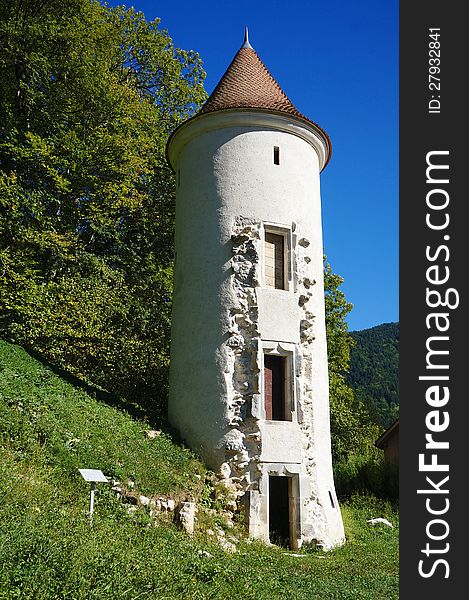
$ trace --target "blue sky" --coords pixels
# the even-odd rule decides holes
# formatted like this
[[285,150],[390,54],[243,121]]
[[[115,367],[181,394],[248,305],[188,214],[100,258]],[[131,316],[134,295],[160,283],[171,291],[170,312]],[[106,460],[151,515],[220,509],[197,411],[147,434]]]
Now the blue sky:
[[[348,318],[349,330],[363,329],[399,319],[398,310],[398,0],[308,1],[295,2],[255,0],[220,1],[215,3],[173,2],[156,2],[148,0],[136,0],[126,4],[144,12],[148,20],[160,17],[162,27],[167,29],[177,47],[199,51],[207,73],[206,90],[211,92],[242,43],[245,24],[249,27],[251,44],[298,110],[320,125],[331,137],[333,149],[331,161],[322,174],[322,192],[324,248],[333,270],[345,279],[341,289],[354,307]],[[112,0],[111,5],[123,4]]]

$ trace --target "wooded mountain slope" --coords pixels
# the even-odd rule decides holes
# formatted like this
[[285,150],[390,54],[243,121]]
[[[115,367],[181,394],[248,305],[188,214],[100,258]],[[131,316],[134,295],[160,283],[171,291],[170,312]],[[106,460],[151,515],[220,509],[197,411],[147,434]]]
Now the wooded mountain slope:
[[352,386],[356,393],[369,409],[371,415],[377,423],[387,426],[398,416],[399,410],[399,323],[387,323],[368,329],[350,332],[355,344],[351,351],[350,370],[347,376],[347,382]]

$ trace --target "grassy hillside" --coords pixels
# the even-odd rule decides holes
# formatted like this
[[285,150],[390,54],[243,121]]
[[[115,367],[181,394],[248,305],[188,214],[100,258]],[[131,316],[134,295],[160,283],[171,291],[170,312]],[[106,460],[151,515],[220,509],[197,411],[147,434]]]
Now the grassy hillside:
[[[382,516],[397,524],[397,515],[391,506],[371,499],[356,498],[342,507],[348,541],[345,546],[330,552],[304,551],[297,557],[283,549],[242,540],[241,525],[229,527],[211,496],[212,491],[203,465],[190,451],[174,442],[169,434],[163,432],[151,439],[145,433],[151,426],[144,419],[132,416],[133,409],[102,393],[91,393],[66,381],[20,348],[0,341],[0,592],[1,600],[172,599],[176,600],[287,599],[389,600],[398,597],[398,528],[372,528],[365,523],[368,518]],[[179,529],[170,517],[162,517],[155,523],[146,507],[138,504],[132,512],[105,484],[100,484],[96,496],[94,526],[90,528],[87,516],[89,489],[78,474],[77,467],[99,468],[107,475],[130,487],[133,481],[134,495],[163,496],[177,500],[195,499],[200,507],[197,533],[192,538]],[[214,540],[208,528],[222,528],[239,540],[235,554],[226,553]]]
[[386,323],[369,329],[351,332],[352,336],[356,343],[355,347],[351,350],[350,371],[347,376],[348,382],[365,402],[376,422],[386,427],[398,416],[399,402],[399,323]]

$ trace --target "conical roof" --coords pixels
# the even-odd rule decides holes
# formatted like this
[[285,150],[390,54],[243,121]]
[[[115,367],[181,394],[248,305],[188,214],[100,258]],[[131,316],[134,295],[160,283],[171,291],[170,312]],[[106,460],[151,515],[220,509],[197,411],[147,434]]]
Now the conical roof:
[[330,143],[328,136],[320,127],[298,111],[269,71],[249,42],[246,31],[244,44],[238,51],[224,74],[208,99],[198,114],[204,114],[221,110],[240,108],[249,109],[261,109],[284,113],[295,116],[312,124],[322,132]]
[[212,93],[200,111],[200,114],[226,109],[239,108],[258,108],[283,112],[305,118],[294,106],[270,73],[253,48],[241,47]]
[[299,112],[287,96],[249,43],[246,29],[244,44],[238,51],[222,77],[209,97],[198,113],[175,130],[168,140],[168,147],[177,132],[187,123],[193,122],[203,115],[220,111],[237,109],[246,110],[258,110],[293,116],[311,126],[324,139],[326,150],[322,170],[329,161],[331,153],[331,144],[327,133],[318,125]]

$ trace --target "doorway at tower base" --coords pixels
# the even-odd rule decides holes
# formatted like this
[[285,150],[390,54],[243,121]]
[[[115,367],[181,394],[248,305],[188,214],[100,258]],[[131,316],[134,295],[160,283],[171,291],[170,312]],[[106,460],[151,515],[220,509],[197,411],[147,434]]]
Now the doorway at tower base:
[[260,465],[262,474],[259,480],[258,489],[246,491],[243,499],[249,537],[291,549],[299,549],[305,543],[328,549],[344,543],[345,539],[340,525],[334,526],[334,518],[329,514],[331,510],[337,512],[336,519],[341,524],[339,507],[335,495],[327,491],[324,495],[331,506],[321,502],[318,496],[312,493],[308,478],[303,472],[300,464],[265,463]]

